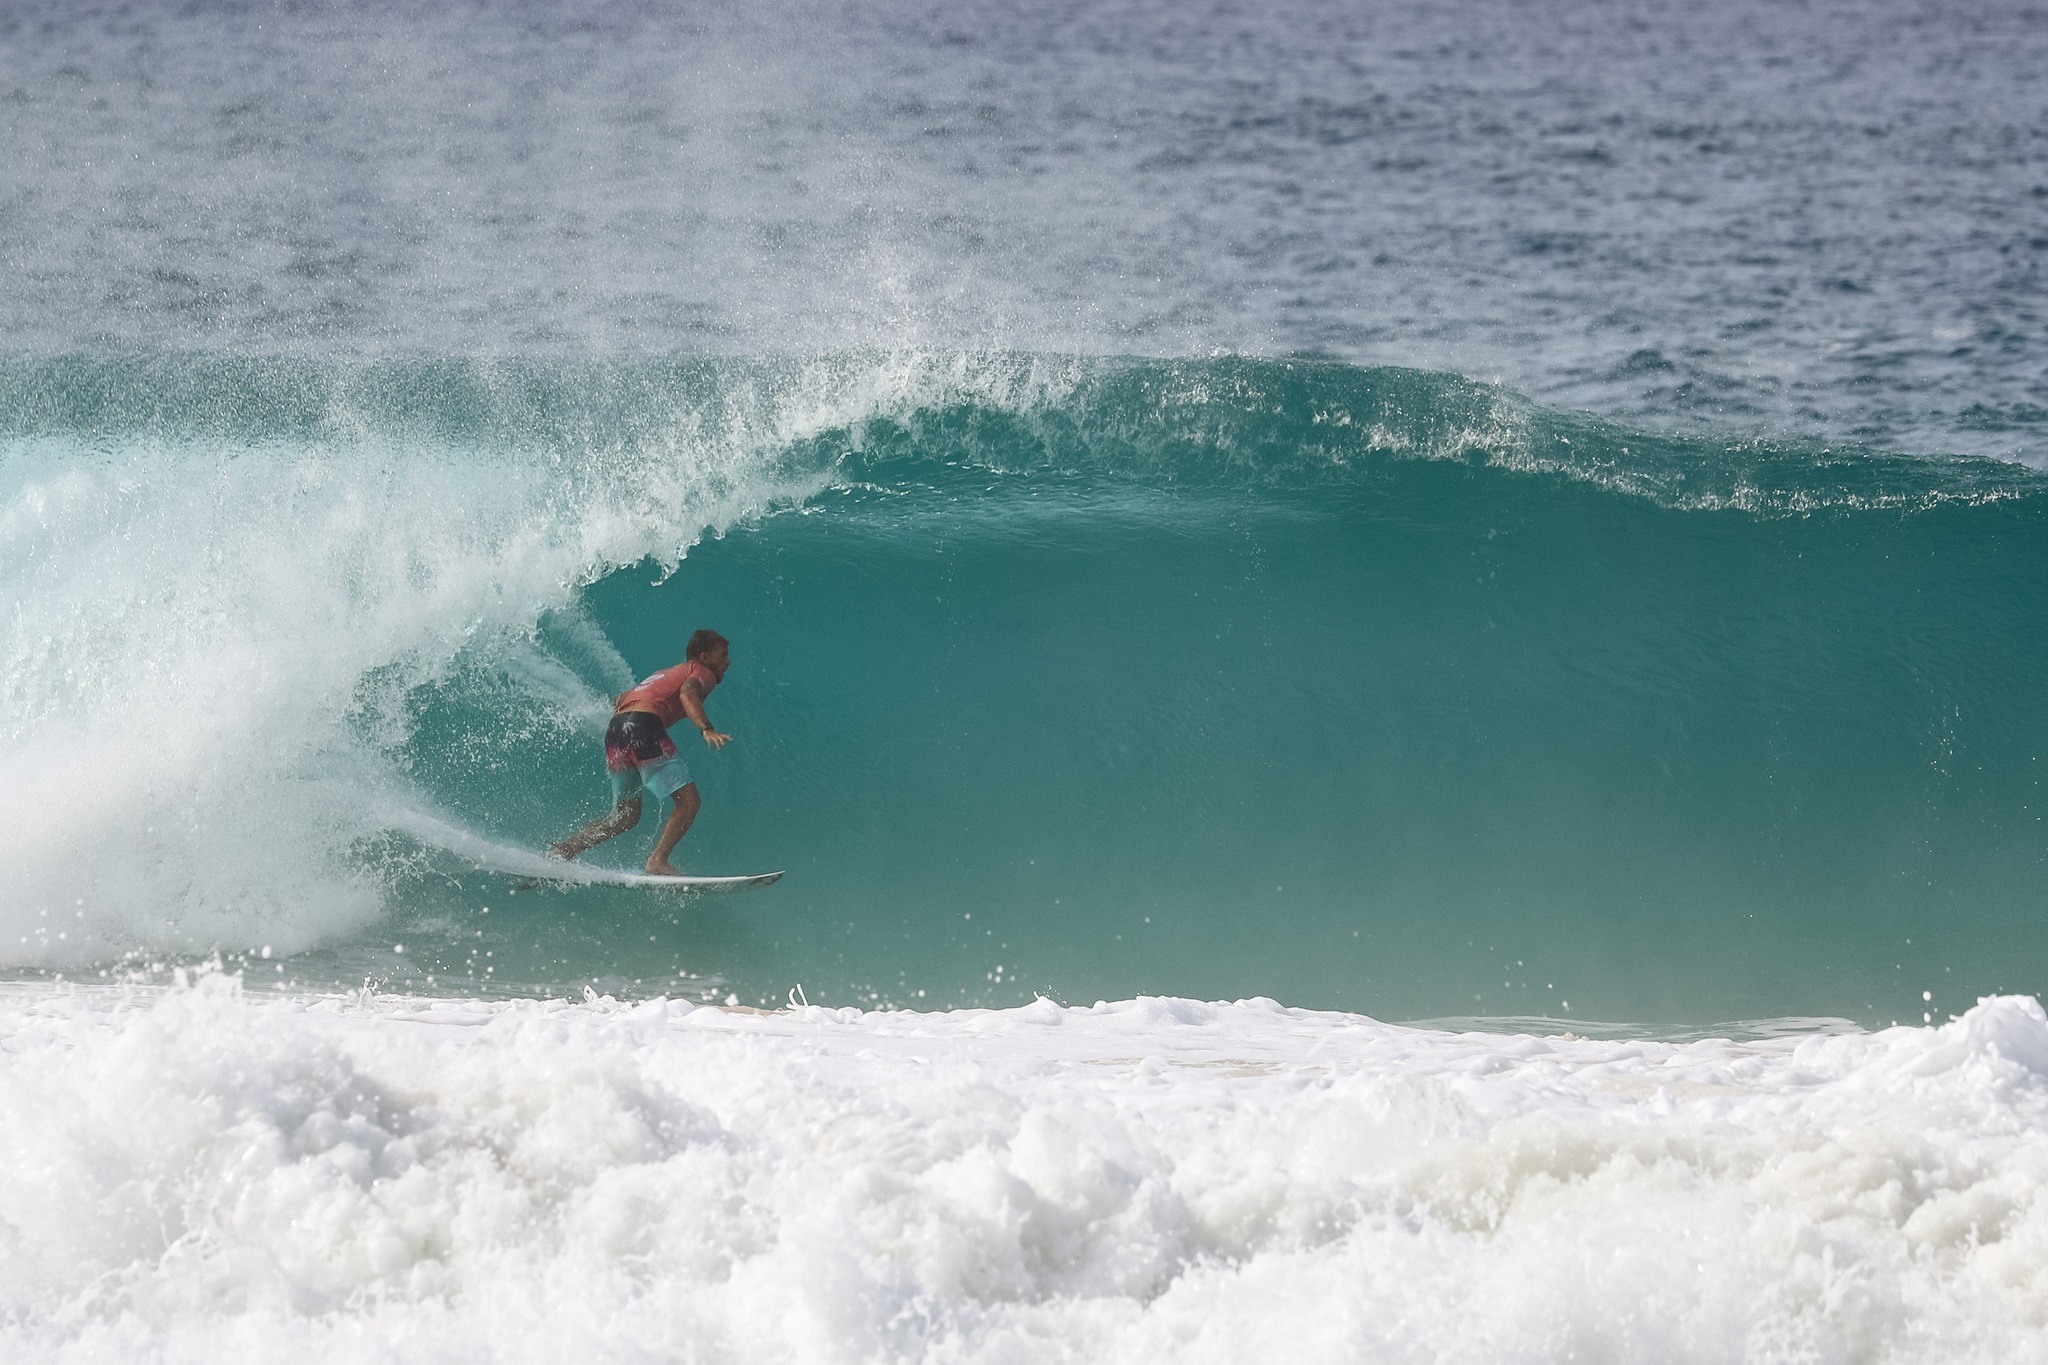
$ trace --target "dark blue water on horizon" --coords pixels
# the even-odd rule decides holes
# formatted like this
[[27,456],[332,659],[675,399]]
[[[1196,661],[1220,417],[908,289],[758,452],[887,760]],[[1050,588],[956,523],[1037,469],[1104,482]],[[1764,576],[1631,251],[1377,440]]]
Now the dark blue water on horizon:
[[1841,3],[1057,4],[751,5],[740,11],[674,4],[45,4],[24,0],[0,13],[0,89],[11,174],[0,223],[8,272],[0,344],[34,353],[198,347],[267,353],[805,353],[872,346],[1136,354],[1299,353],[1460,373],[1636,425],[1847,441],[1905,451],[2043,458],[2042,269],[2048,257],[2048,26],[2032,4]]

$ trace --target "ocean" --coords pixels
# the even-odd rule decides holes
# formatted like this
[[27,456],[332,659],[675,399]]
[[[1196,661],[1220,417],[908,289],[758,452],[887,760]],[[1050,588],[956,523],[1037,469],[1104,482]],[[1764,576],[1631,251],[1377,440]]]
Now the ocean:
[[[2013,1361],[2048,1352],[2048,711],[2048,15],[2020,4],[1303,3],[1166,5],[50,4],[16,0],[0,23],[0,814],[0,1345],[10,1360],[524,1361],[581,1351],[630,1361]],[[775,887],[724,896],[526,881],[538,850],[605,811],[609,700],[706,626],[730,637],[733,666],[707,707],[732,745],[684,745],[705,806],[676,859],[692,874],[785,872]],[[586,859],[635,869],[653,846],[653,820]]]

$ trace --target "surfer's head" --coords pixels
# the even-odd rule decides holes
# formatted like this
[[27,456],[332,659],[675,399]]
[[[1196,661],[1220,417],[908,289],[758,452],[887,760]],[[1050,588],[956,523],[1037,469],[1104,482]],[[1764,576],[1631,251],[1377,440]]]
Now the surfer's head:
[[686,648],[686,660],[702,662],[716,673],[721,680],[729,662],[729,642],[717,632],[709,629],[698,629],[690,638]]

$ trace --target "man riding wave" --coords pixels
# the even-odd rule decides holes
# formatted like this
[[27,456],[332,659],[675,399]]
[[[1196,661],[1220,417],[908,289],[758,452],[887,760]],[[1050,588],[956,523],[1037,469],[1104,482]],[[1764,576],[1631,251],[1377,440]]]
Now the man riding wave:
[[732,738],[712,727],[703,704],[730,666],[729,642],[715,631],[700,628],[689,638],[684,662],[654,674],[614,699],[614,713],[605,735],[606,761],[612,784],[615,807],[610,815],[586,826],[571,837],[550,846],[549,854],[567,860],[637,826],[642,815],[644,791],[673,800],[673,807],[644,871],[652,875],[683,876],[668,860],[701,808],[701,799],[688,767],[666,731],[685,717],[697,726],[709,748],[718,749]]

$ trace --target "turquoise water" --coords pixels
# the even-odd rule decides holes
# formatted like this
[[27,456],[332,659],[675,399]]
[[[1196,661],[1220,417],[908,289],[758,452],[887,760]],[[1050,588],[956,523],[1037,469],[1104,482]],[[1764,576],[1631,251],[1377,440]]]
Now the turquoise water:
[[[154,547],[131,584],[172,622],[205,623],[228,583],[249,616],[224,644],[259,669],[215,744],[155,781],[228,785],[356,899],[322,911],[291,880],[243,865],[204,931],[182,910],[212,822],[197,809],[191,850],[134,872],[149,889],[69,955],[36,920],[18,938],[72,971],[291,940],[284,980],[478,991],[625,992],[926,1005],[1250,994],[1389,1017],[1534,1015],[1679,1024],[1794,1014],[1886,1022],[2033,985],[2045,965],[2033,929],[2048,881],[2040,694],[2048,676],[2048,483],[2024,467],[1805,444],[1673,438],[1600,423],[1449,376],[1320,362],[1083,360],[949,355],[807,362],[435,363],[60,362],[15,371],[14,505],[45,507],[45,577],[130,566],[137,526]],[[704,874],[789,870],[771,892],[683,903],[615,887],[517,893],[471,845],[533,850],[604,809],[603,698],[677,656],[695,627],[726,632],[736,661],[710,710],[736,743],[690,756],[706,806],[681,858]],[[69,666],[85,638],[15,670],[19,747],[101,703]],[[146,660],[175,695],[208,661],[178,628]],[[653,822],[592,858],[636,867]],[[171,715],[196,726],[218,697],[197,689]],[[99,451],[39,480],[43,452]],[[50,487],[90,485],[53,518]]]
[[[659,665],[696,624],[715,625],[737,641],[739,663],[715,710],[742,740],[730,753],[692,757],[711,803],[688,853],[707,872],[792,868],[776,895],[705,908],[702,947],[684,926],[673,957],[769,996],[796,980],[821,998],[966,1001],[1256,994],[1395,1017],[1466,1013],[1684,1020],[1792,1013],[1899,1016],[1932,984],[1950,1004],[2033,980],[2047,963],[2020,950],[2048,887],[2040,683],[2048,683],[2048,506],[2037,481],[1993,471],[1888,469],[1889,490],[1836,490],[1813,452],[1783,453],[1775,499],[1823,503],[1804,516],[1671,506],[1567,475],[1499,469],[1500,448],[1446,441],[1436,461],[1405,460],[1315,429],[1320,404],[1364,410],[1428,441],[1464,387],[1417,374],[1238,365],[1132,367],[1070,409],[1030,414],[958,404],[845,438],[844,490],[697,548],[673,576],[629,566],[584,589],[577,604],[639,671]],[[494,812],[491,828],[531,843],[598,799],[587,738],[468,758],[492,716],[457,685],[424,701],[418,745],[442,802],[472,809],[520,770],[547,774]],[[1634,441],[1679,467],[1720,454],[1569,422],[1594,469]],[[1131,439],[1187,383],[1233,388],[1221,419],[1204,406]],[[637,930],[586,927],[586,952],[618,974],[640,959]],[[630,892],[575,892],[578,917],[648,917]],[[1554,425],[1538,418],[1516,436],[1540,447]]]
[[[11,0],[0,8],[0,1187],[0,1360],[191,1361],[1165,1362],[1985,1362],[2048,1359],[2048,793],[2048,83],[2048,29],[2034,0],[1455,0],[875,0],[871,2]],[[709,705],[732,745],[689,752],[705,806],[678,858],[692,872],[786,874],[733,897],[520,884],[546,846],[604,810],[608,700],[710,626],[731,637],[733,667]],[[639,866],[653,822],[589,856]]]
[[[0,20],[0,93],[18,189],[0,208],[0,570],[8,584],[0,752],[18,864],[0,899],[0,955],[19,972],[121,973],[249,952],[277,982],[574,995],[584,989],[907,1004],[1253,994],[1397,1017],[1551,1015],[1680,1025],[1794,1013],[1888,1022],[2039,984],[2044,880],[2042,457],[2042,27],[2025,8],[1547,6],[1101,5],[1022,17],[1000,6],[684,10],[529,3],[462,13],[355,0],[332,8],[18,5]],[[516,896],[501,867],[598,812],[604,700],[710,624],[733,638],[736,666],[714,709],[738,743],[695,758],[707,807],[685,857],[709,872],[789,870],[772,893],[685,905],[604,889]],[[599,855],[637,865],[651,828]]]

